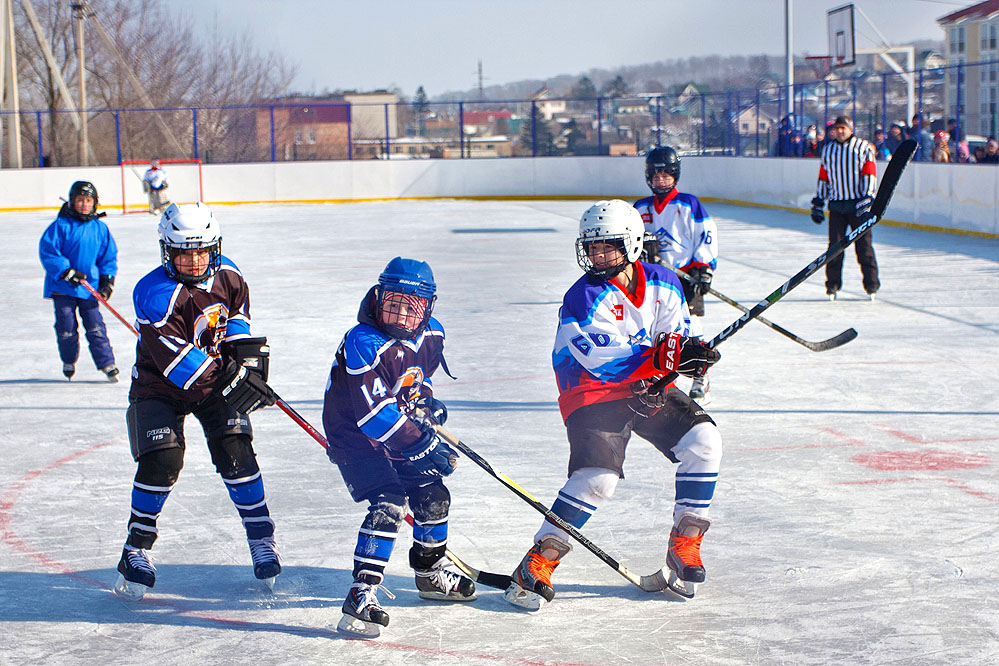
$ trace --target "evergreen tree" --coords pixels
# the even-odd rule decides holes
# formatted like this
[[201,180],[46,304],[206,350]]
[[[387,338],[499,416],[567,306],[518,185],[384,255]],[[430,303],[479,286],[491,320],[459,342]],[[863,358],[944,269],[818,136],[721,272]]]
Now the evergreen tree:
[[418,123],[418,130],[419,136],[424,136],[426,127],[426,119],[430,111],[429,101],[424,88],[421,84],[415,94],[414,101],[414,105]]

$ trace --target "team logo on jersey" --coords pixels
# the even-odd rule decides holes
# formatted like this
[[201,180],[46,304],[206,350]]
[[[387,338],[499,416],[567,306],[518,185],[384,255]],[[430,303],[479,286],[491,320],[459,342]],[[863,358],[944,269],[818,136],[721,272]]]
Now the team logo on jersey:
[[623,304],[614,304],[612,308],[616,321],[622,321],[624,318],[624,311]]
[[422,368],[418,366],[410,366],[399,377],[394,387],[392,392],[396,397],[400,404],[410,405],[419,398],[424,379],[424,373]]
[[225,338],[228,315],[228,307],[223,303],[217,303],[203,309],[201,314],[197,317],[194,323],[194,340],[198,348],[214,358],[220,358],[219,345]]

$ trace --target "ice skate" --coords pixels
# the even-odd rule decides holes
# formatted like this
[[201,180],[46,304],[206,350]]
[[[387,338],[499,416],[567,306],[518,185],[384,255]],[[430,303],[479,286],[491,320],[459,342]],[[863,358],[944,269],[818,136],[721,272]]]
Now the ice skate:
[[71,380],[71,379],[75,373],[75,365],[72,363],[64,363],[63,366],[62,371],[67,380]]
[[391,598],[395,598],[389,591],[378,583],[363,582],[367,580],[374,580],[372,576],[362,575],[362,580],[357,580],[351,585],[342,607],[343,615],[337,626],[337,631],[357,637],[366,638],[376,638],[380,635],[381,627],[387,627],[389,623],[389,615],[380,607],[376,594],[379,587]]
[[452,564],[448,558],[442,557],[428,569],[415,569],[415,580],[419,595],[422,599],[448,601],[473,601],[476,597],[475,584],[469,577],[446,568]]
[[538,611],[554,598],[556,592],[551,584],[551,575],[562,559],[571,549],[571,545],[554,537],[550,536],[544,538],[529,550],[518,567],[512,575],[513,581],[503,595],[504,599],[514,605],[530,611]]
[[706,573],[700,557],[700,547],[704,534],[711,524],[710,520],[692,513],[684,513],[671,532],[666,564],[669,571],[668,588],[673,592],[685,598],[694,598],[696,584],[704,582]]
[[262,580],[269,590],[273,590],[276,577],[281,571],[280,557],[273,536],[259,539],[248,539],[249,546],[254,569],[255,578]]
[[107,377],[108,381],[111,383],[117,383],[118,381],[119,370],[114,364],[107,366],[101,370]]
[[148,589],[153,587],[155,583],[155,569],[146,550],[135,548],[126,544],[117,567],[119,574],[113,589],[115,595],[126,600],[135,601],[140,600]]
[[694,377],[688,397],[702,405],[706,405],[711,401],[710,388],[710,382],[708,376]]

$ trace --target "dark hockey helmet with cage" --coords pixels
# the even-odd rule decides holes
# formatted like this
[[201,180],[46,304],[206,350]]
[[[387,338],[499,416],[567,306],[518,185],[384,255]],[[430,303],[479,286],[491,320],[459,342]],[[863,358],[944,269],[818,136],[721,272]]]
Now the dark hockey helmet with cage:
[[[185,285],[192,286],[205,281],[221,268],[221,247],[222,237],[219,225],[208,205],[200,203],[182,205],[172,204],[165,210],[160,220],[158,230],[162,265],[169,277]],[[173,260],[184,251],[192,249],[206,249],[210,250],[208,266],[205,271],[197,275],[192,275],[178,272]]]
[[679,181],[681,170],[680,158],[677,153],[672,147],[662,146],[650,150],[646,157],[646,182],[655,195],[666,195],[672,189],[654,188],[652,181],[653,176],[656,172],[661,171],[674,177],[674,188]]
[[[99,216],[97,210],[99,202],[98,194],[95,186],[90,181],[75,181],[70,188],[68,198],[68,207],[67,211],[70,216],[81,221],[89,221]],[[73,202],[75,196],[91,196],[94,200],[93,208],[89,214],[81,214],[76,212]]]
[[[426,262],[408,258],[396,257],[390,261],[380,275],[375,290],[375,318],[379,329],[391,337],[406,340],[413,339],[421,334],[429,322],[436,299],[436,285],[431,268]],[[389,322],[385,320],[389,316],[395,321]]]

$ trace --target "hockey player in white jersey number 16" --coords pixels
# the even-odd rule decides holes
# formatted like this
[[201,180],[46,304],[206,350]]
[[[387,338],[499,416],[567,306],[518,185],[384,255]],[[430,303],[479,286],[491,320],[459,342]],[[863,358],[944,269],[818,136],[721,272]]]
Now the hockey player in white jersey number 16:
[[389,622],[389,615],[379,604],[376,593],[382,586],[384,572],[406,513],[407,497],[413,516],[413,544],[408,554],[420,598],[444,601],[469,601],[475,598],[474,581],[450,569],[451,562],[446,555],[450,494],[442,479],[454,471],[458,456],[435,432],[433,424],[443,425],[447,415],[445,404],[433,397],[431,376],[443,364],[444,330],[439,321],[431,316],[436,299],[436,285],[430,266],[422,261],[397,257],[389,262],[360,304],[358,323],[346,333],[333,362],[324,398],[323,423],[328,442],[327,454],[337,466],[353,500],[369,504],[358,533],[353,566],[354,581],[348,591],[337,630],[352,635],[374,639]]
[[191,413],[202,425],[213,463],[241,519],[247,536],[255,576],[271,586],[281,567],[273,536],[275,524],[269,515],[261,473],[256,461],[248,415],[256,408],[275,404],[277,398],[267,385],[269,350],[264,337],[251,337],[248,287],[237,267],[221,253],[221,230],[210,209],[203,204],[168,207],[159,224],[161,265],[139,280],[132,292],[139,337],[126,417],[131,451],[137,465],[132,491],[128,534],[118,567],[119,576],[114,588],[116,595],[136,600],[154,585],[156,576],[148,552],[158,537],[157,520],[183,466],[185,450],[184,419]]
[[[634,205],[642,215],[646,231],[655,236],[657,242],[649,245],[649,261],[655,261],[688,274],[692,280],[681,279],[681,284],[692,316],[692,335],[699,338],[702,334],[701,318],[704,314],[703,297],[710,287],[718,256],[717,228],[696,196],[680,192],[676,189],[680,176],[680,158],[672,147],[664,146],[650,150],[646,158],[646,181],[654,195],[639,200]],[[693,381],[689,395],[703,405],[710,401],[710,382],[706,374]]]
[[[654,381],[671,372],[700,377],[721,356],[698,339],[689,337],[689,313],[677,275],[664,266],[639,262],[644,231],[641,215],[628,202],[613,200],[595,203],[582,215],[576,247],[578,264],[587,272],[565,293],[552,358],[559,391],[559,404],[569,443],[568,479],[551,508],[553,512],[578,529],[582,527],[601,504],[611,497],[622,474],[625,452],[632,433],[642,437],[678,466],[675,479],[675,503],[666,559],[671,589],[684,596],[693,596],[694,585],[704,580],[705,572],[700,556],[700,543],[709,525],[708,514],[720,466],[722,439],[711,417],[673,384],[654,396],[647,391]],[[571,548],[570,537],[556,525],[545,520],[503,597],[517,606],[536,611],[555,596],[550,575]]]

